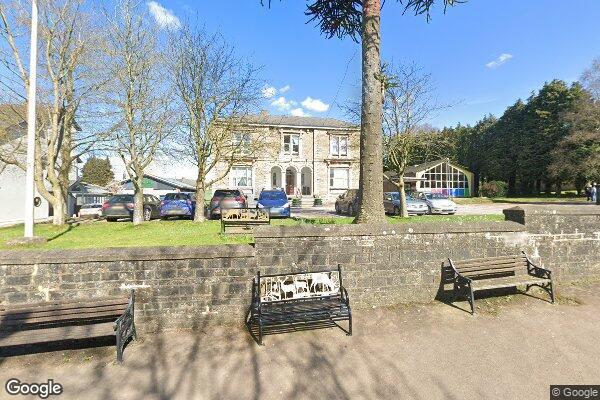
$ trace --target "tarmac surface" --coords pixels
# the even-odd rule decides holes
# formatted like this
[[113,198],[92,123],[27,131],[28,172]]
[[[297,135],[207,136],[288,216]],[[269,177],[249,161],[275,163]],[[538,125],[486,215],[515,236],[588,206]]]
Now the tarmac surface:
[[600,282],[559,286],[558,304],[550,304],[544,292],[531,292],[535,297],[518,294],[477,299],[478,315],[472,316],[463,310],[468,306],[462,301],[455,306],[438,302],[422,305],[400,305],[392,307],[354,310],[354,336],[348,337],[338,328],[292,333],[265,337],[265,346],[258,346],[240,325],[203,326],[194,331],[170,331],[159,334],[144,333],[126,348],[124,364],[116,364],[114,346],[60,351],[0,358],[0,399],[19,399],[8,395],[3,387],[8,379],[17,378],[22,382],[45,382],[50,378],[63,386],[63,394],[49,398],[98,400],[263,399],[549,399],[550,384],[600,384]]

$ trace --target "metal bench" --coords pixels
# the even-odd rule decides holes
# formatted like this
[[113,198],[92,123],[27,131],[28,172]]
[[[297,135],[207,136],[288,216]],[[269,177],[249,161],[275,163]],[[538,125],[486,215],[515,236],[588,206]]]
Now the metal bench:
[[117,361],[122,362],[124,346],[130,338],[137,339],[134,318],[134,309],[135,293],[132,289],[130,297],[112,297],[84,300],[53,301],[18,305],[0,305],[0,348],[17,346],[36,345],[66,341],[115,336],[116,340]]
[[[252,296],[252,303],[246,317],[246,325],[253,338],[261,345],[263,344],[263,335],[290,332],[300,330],[334,327],[340,327],[348,336],[352,335],[352,317],[347,290],[343,287],[341,265],[337,270],[333,270],[269,275],[261,275],[259,271],[253,281]],[[348,320],[348,330],[341,327],[337,322]]]
[[[252,227],[259,225],[270,225],[270,213],[266,210],[260,209],[240,208],[236,209],[233,209],[222,209],[220,218],[221,224],[221,233],[250,233]],[[228,230],[228,228],[237,228],[237,230]]]
[[538,266],[531,262],[526,253],[522,251],[522,254],[454,261],[448,259],[453,275],[453,302],[461,295],[466,297],[471,307],[471,313],[475,314],[474,292],[478,291],[526,285],[526,291],[535,286],[542,288],[549,294],[552,303],[554,303],[554,296],[552,275],[550,270]]

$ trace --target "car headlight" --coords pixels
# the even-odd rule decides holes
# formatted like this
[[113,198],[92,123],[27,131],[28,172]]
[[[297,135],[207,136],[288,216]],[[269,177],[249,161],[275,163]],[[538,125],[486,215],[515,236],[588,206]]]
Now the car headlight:
[[286,209],[290,207],[290,203],[286,203],[282,208]]
[[266,208],[263,206],[265,205],[260,204],[262,203],[257,203],[257,207],[260,209]]

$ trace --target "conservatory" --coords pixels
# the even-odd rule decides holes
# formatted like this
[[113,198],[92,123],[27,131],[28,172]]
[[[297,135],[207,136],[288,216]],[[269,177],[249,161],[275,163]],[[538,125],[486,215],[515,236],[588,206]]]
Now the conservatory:
[[407,168],[405,174],[405,178],[413,178],[414,183],[410,183],[413,191],[428,193],[438,193],[453,197],[469,197],[472,195],[473,181],[473,173],[460,166],[450,163],[449,159],[442,159],[413,166]]

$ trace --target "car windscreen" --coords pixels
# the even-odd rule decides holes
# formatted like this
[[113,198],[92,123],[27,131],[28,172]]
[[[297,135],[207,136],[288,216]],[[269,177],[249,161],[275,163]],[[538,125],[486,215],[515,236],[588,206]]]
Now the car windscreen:
[[260,195],[259,200],[283,200],[287,201],[287,197],[284,192],[280,191],[262,191]]
[[395,192],[391,193],[391,196],[393,200],[399,200],[400,198],[399,194],[398,192]]
[[190,198],[190,197],[188,194],[184,193],[169,193],[164,196],[164,200],[186,200]]
[[428,194],[425,196],[429,199],[448,199],[448,197],[442,194],[439,194],[436,193],[432,194]]
[[218,190],[214,193],[213,197],[217,198],[230,197],[235,197],[240,196],[240,192],[237,190]]
[[133,202],[133,195],[118,195],[110,198],[109,203],[132,202]]

